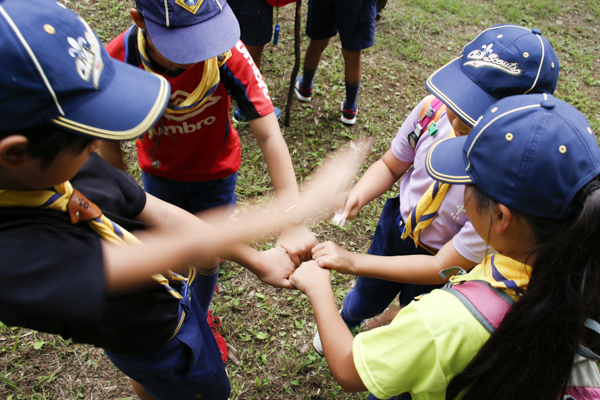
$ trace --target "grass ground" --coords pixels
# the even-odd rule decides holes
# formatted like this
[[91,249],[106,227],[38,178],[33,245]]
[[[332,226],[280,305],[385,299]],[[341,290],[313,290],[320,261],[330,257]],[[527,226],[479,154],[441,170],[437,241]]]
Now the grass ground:
[[[596,132],[600,132],[600,43],[596,26],[600,16],[600,1],[502,0],[390,0],[376,28],[376,45],[364,53],[364,69],[357,125],[348,128],[339,122],[339,108],[344,95],[342,58],[338,38],[334,39],[326,51],[315,81],[313,102],[305,104],[293,103],[290,127],[282,127],[300,184],[329,151],[360,135],[368,135],[376,139],[364,169],[383,154],[408,113],[426,93],[423,83],[428,74],[460,53],[462,46],[483,28],[500,23],[513,23],[540,28],[555,48],[560,61],[560,77],[556,95],[574,105],[584,113]],[[227,369],[231,379],[232,399],[365,399],[366,394],[345,394],[331,376],[324,360],[311,347],[315,326],[311,308],[306,297],[298,292],[275,289],[261,284],[253,275],[237,265],[229,265],[220,275],[221,292],[214,299],[214,313],[223,319],[223,337],[237,349],[239,363],[227,362]],[[66,341],[59,337],[16,327],[6,327],[0,323],[0,399],[135,399],[126,377],[114,368],[99,349]],[[281,27],[280,41],[271,54],[269,46],[265,51],[262,70],[276,106],[284,109],[293,60],[293,5],[281,9],[280,21]],[[272,191],[265,163],[249,130],[245,128],[239,130],[244,151],[238,187],[239,208],[243,209]],[[384,201],[377,200],[363,209],[359,218],[342,229],[324,221],[311,228],[320,241],[332,240],[353,251],[365,253]],[[65,4],[82,15],[106,42],[127,27],[129,0],[64,0]],[[338,302],[353,283],[352,277],[333,274],[333,283]],[[265,249],[275,244],[276,238],[265,237],[254,244]],[[302,51],[306,49],[307,39],[303,34]],[[132,174],[138,173],[132,158]],[[395,186],[388,195],[398,192]]]

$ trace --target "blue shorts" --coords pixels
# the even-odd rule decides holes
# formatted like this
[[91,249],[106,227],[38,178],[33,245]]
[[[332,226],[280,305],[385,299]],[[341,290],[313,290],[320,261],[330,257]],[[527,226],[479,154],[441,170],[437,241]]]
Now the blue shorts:
[[[363,320],[381,314],[400,292],[400,304],[405,305],[412,301],[414,297],[440,287],[443,285],[422,285],[401,283],[372,278],[358,277],[354,288],[345,295],[342,316],[347,325],[351,327],[356,326]],[[400,203],[398,197],[386,200],[379,222],[376,228],[372,243],[367,254],[385,256],[410,255],[414,254],[433,255],[437,251],[420,245],[415,247],[414,241],[409,237],[405,240],[401,240],[401,229],[399,224],[401,220],[399,208]]]
[[339,32],[342,46],[345,50],[352,51],[359,51],[371,47],[374,43],[375,34],[376,0],[309,0],[309,4],[306,28],[306,33],[311,39],[318,40],[326,39],[334,36]]
[[157,400],[194,400],[200,398],[204,400],[226,400],[230,393],[230,384],[221,357],[219,349],[206,319],[206,315],[200,307],[197,301],[193,301],[189,288],[186,283],[181,293],[183,297],[180,301],[179,313],[180,318],[185,311],[183,323],[177,332],[174,338],[152,353],[144,355],[114,354],[105,350],[108,357],[121,371],[140,384]]
[[237,179],[237,172],[225,178],[216,180],[196,182],[176,181],[155,176],[142,171],[142,179],[144,188],[146,192],[162,200],[175,205],[188,211],[194,214],[212,208],[229,205],[228,215],[234,210],[236,202],[235,188]]
[[[412,398],[409,392],[397,396],[395,396],[386,400],[411,400]],[[368,398],[365,400],[379,400],[374,395],[370,394]]]
[[228,0],[228,4],[232,9],[239,22],[241,30],[241,39],[244,44],[252,46],[261,46],[270,42],[273,32],[273,7],[265,0]]

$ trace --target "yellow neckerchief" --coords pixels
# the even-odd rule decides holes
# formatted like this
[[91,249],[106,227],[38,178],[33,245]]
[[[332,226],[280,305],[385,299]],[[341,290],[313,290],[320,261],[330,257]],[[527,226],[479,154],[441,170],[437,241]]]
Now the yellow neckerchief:
[[486,281],[494,287],[503,290],[514,299],[517,300],[525,294],[531,275],[531,268],[530,266],[500,254],[493,254],[486,257],[482,262],[471,270],[468,275],[457,275],[450,278],[450,282],[462,281],[464,277],[472,276],[475,273],[479,273],[483,272]]
[[[111,243],[123,246],[142,243],[135,236],[106,217],[97,206],[72,187],[69,180],[54,187],[54,191],[50,190],[22,191],[0,190],[0,207],[28,207],[55,210],[69,213],[73,224],[84,221],[103,239]],[[161,274],[156,274],[151,277],[166,288],[172,296],[181,299],[181,295],[169,286],[169,281]],[[184,281],[188,279],[169,271],[171,279]]]
[[[401,237],[403,240],[410,236],[412,237],[416,246],[418,246],[422,232],[434,219],[451,185],[446,183],[435,181],[422,196],[419,200],[416,207],[411,211],[405,223],[404,229]],[[455,137],[455,131],[451,129],[450,137]]]
[[[232,55],[231,50],[219,56],[204,61],[204,66],[202,80],[194,91],[185,99],[176,105],[169,104],[165,110],[165,114],[182,114],[191,112],[197,110],[207,101],[217,88],[220,81],[219,70],[218,68],[224,64]],[[150,60],[147,55],[146,50],[146,41],[144,32],[139,28],[137,38],[139,52],[142,60],[142,64],[145,70],[152,73],[156,73],[153,69]]]

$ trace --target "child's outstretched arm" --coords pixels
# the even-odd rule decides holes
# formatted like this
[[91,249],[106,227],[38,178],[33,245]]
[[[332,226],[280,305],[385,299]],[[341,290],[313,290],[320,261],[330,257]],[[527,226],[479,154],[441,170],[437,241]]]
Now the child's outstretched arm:
[[188,265],[201,265],[210,264],[212,268],[218,261],[219,248],[223,251],[223,245],[230,245],[236,241],[223,240],[220,233],[210,225],[186,211],[146,193],[146,204],[143,210],[136,218],[147,226],[147,231],[135,232],[143,244],[134,244],[127,246],[119,246],[102,241],[106,283],[106,289],[111,290],[118,290],[148,282],[151,275],[169,270],[178,271]]
[[259,251],[244,245],[241,244],[234,246],[222,256],[228,260],[233,261],[243,266],[252,272],[263,282],[274,287],[291,289],[293,286],[288,279],[290,275],[294,272],[295,266],[285,249],[281,247],[277,247],[264,251]]
[[294,270],[294,266],[284,249],[279,248],[263,252],[259,252],[238,242],[241,238],[236,238],[234,234],[228,235],[235,227],[215,228],[196,216],[146,193],[147,199],[146,206],[137,219],[145,223],[149,230],[137,234],[143,245],[133,245],[122,247],[103,242],[103,251],[107,289],[114,290],[141,284],[148,281],[150,275],[168,270],[179,271],[188,265],[211,269],[218,263],[218,257],[224,256],[229,259],[240,263],[256,274],[262,281],[276,287],[293,288],[287,279]]
[[308,296],[313,308],[325,356],[330,369],[334,378],[345,391],[352,392],[367,390],[356,369],[353,358],[352,347],[354,337],[342,319],[338,311],[331,285],[331,272],[327,269],[322,269],[313,261],[308,261],[300,266],[290,277],[292,284]]
[[392,187],[395,182],[412,166],[412,163],[404,162],[397,159],[390,149],[378,161],[371,165],[352,189],[343,203],[341,212],[345,219],[354,219],[358,214],[361,208],[383,194]]
[[[176,271],[185,266],[206,263],[207,258],[216,257],[235,250],[236,246],[266,232],[284,227],[291,224],[285,214],[276,210],[246,215],[235,223],[225,223],[218,227],[211,226],[194,215],[150,195],[146,194],[147,200],[144,208],[137,218],[147,226],[148,230],[140,232],[139,236],[144,245],[119,246],[103,241],[103,260],[107,290],[117,290],[147,283],[152,274],[161,273],[170,269]],[[305,190],[299,198],[299,205],[310,219],[316,217],[321,210],[331,207],[336,196],[353,180],[370,144],[370,140],[359,140],[354,147],[348,146],[335,152],[334,156],[325,160]]]
[[313,248],[313,258],[320,267],[333,269],[341,273],[405,283],[416,284],[441,284],[448,280],[440,278],[439,271],[456,266],[460,267],[467,271],[473,268],[477,264],[460,255],[455,248],[452,240],[444,245],[435,256],[425,255],[379,256],[373,255],[351,253],[330,241],[321,243]]
[[[299,205],[299,193],[294,170],[288,148],[282,135],[274,112],[265,116],[249,121],[249,125],[260,147],[267,164],[268,171],[274,187],[280,208],[294,213],[298,211],[295,206]],[[295,265],[299,266],[301,262],[311,258],[310,249],[319,242],[316,237],[301,223],[295,226],[290,226],[282,232],[277,245],[285,248]]]

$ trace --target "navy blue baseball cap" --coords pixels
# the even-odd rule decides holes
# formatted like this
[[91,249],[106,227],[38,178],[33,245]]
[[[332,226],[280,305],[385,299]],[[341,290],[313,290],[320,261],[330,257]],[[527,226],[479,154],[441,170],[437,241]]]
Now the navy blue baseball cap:
[[136,0],[136,8],[144,19],[147,31],[153,44],[164,57],[176,64],[194,64],[217,56],[233,48],[240,37],[240,29],[238,21],[226,0]]
[[516,25],[503,24],[491,27],[483,31],[465,46],[461,55],[436,71],[426,79],[426,88],[438,98],[468,125],[472,127],[483,112],[498,100],[511,95],[534,93],[546,93],[553,94],[556,87],[559,71],[558,59],[551,45],[538,29],[531,29]]
[[600,174],[600,149],[589,123],[583,115],[572,106],[548,94],[532,94],[507,97],[499,101],[486,111],[468,136],[447,139],[439,142],[430,149],[426,159],[426,168],[432,179],[451,184],[474,184],[494,200],[512,209],[534,216],[557,220],[563,219],[569,215],[569,207],[574,197],[583,186]]
[[79,16],[58,2],[51,0],[0,0],[0,97],[0,131],[5,132],[29,128],[49,123],[76,133],[109,140],[128,140],[142,135],[161,117],[169,99],[170,89],[168,82],[163,78],[114,60],[110,57],[93,31]]

